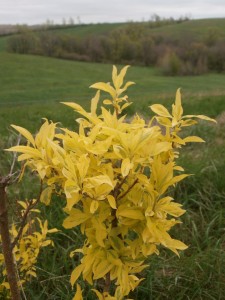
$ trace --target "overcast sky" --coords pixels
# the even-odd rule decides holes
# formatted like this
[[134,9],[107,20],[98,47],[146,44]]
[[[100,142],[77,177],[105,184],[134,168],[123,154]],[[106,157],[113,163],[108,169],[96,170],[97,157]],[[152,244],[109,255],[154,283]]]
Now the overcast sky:
[[81,23],[123,22],[132,20],[135,21],[149,20],[154,13],[162,17],[171,17],[178,18],[181,16],[187,16],[194,19],[201,18],[225,17],[225,0],[139,0],[59,0],[0,0],[0,24],[14,24],[23,23],[30,24],[38,24],[46,22],[47,19],[52,20],[56,23],[62,23],[63,19],[73,18],[76,24],[79,19]]

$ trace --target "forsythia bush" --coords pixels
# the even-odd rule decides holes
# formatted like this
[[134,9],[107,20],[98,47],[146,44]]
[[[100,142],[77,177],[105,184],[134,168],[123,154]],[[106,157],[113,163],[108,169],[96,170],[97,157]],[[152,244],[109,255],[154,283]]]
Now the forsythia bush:
[[[47,205],[51,205],[51,194],[56,193],[65,195],[67,204],[64,210],[68,216],[64,219],[63,226],[68,229],[79,226],[86,239],[81,249],[76,249],[71,253],[71,257],[77,252],[81,252],[83,256],[79,264],[71,274],[71,284],[74,285],[80,276],[91,285],[97,287],[93,290],[99,299],[121,300],[137,287],[142,280],[141,276],[142,272],[147,266],[145,262],[148,257],[154,254],[159,254],[161,246],[166,247],[178,255],[178,250],[183,250],[188,247],[182,242],[171,237],[169,232],[172,227],[180,222],[179,217],[186,211],[170,195],[171,189],[188,175],[183,173],[184,169],[176,164],[181,147],[190,142],[204,142],[201,138],[194,136],[182,137],[180,134],[183,127],[192,126],[198,122],[192,118],[214,121],[206,116],[183,115],[180,90],[177,91],[175,102],[170,113],[163,105],[157,104],[149,106],[156,115],[147,122],[137,114],[130,122],[126,122],[126,115],[120,116],[125,108],[129,106],[128,97],[122,95],[133,82],[123,83],[128,66],[117,73],[117,68],[113,66],[112,79],[112,84],[100,82],[90,86],[98,91],[91,101],[91,108],[89,112],[85,111],[81,106],[75,103],[64,103],[82,116],[77,120],[79,127],[77,132],[64,128],[58,129],[56,124],[46,120],[35,137],[25,129],[18,126],[12,126],[26,138],[29,143],[25,146],[15,146],[8,150],[20,152],[19,161],[25,161],[25,165],[38,174],[45,186],[40,200]],[[104,99],[99,114],[97,108],[100,96],[100,90],[109,95]],[[74,300],[83,299],[81,287],[78,283]]]
[[[14,258],[16,263],[18,272],[18,276],[20,279],[20,287],[22,287],[25,283],[29,281],[31,277],[36,277],[36,269],[35,265],[41,248],[45,247],[49,245],[54,245],[52,241],[47,236],[47,234],[59,231],[56,228],[48,230],[48,223],[46,219],[43,223],[37,216],[33,217],[29,221],[24,227],[20,238],[18,242],[13,249]],[[6,270],[4,264],[4,258],[2,253],[0,251],[0,271],[3,275],[2,282],[0,282],[0,296],[5,296],[5,298],[10,299],[9,289],[9,285],[6,278]],[[17,226],[13,223],[11,230],[12,242],[18,235]],[[22,208],[21,213],[22,216],[28,205],[26,201],[18,201],[18,202]],[[33,209],[32,212],[35,213],[40,213],[39,209]],[[1,237],[0,240],[1,243]]]

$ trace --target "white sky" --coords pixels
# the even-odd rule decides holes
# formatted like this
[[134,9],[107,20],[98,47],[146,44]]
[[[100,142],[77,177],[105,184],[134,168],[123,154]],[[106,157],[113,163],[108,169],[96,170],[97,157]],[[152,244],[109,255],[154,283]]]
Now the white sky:
[[38,24],[46,22],[47,19],[52,20],[56,23],[61,23],[64,17],[67,21],[71,16],[77,24],[79,18],[82,23],[123,22],[132,20],[135,21],[149,20],[153,14],[157,14],[161,17],[171,17],[178,18],[181,16],[187,16],[194,19],[199,18],[216,18],[225,17],[225,0],[139,0],[67,0],[0,0],[0,24]]

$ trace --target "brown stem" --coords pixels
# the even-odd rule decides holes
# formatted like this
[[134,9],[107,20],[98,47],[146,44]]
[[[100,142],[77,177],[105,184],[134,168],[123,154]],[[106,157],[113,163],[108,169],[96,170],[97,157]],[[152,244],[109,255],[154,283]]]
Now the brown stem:
[[20,224],[20,228],[17,235],[11,244],[11,248],[13,251],[13,248],[17,245],[18,241],[20,238],[22,234],[24,228],[27,222],[27,218],[29,213],[37,204],[40,200],[41,194],[43,187],[42,180],[41,183],[39,195],[37,199],[33,202],[30,202],[25,211],[23,215],[22,220]]
[[119,200],[126,196],[137,183],[138,181],[138,179],[137,179],[132,183],[131,187],[130,185],[129,187],[124,193],[119,196],[117,200]]
[[[10,178],[13,174],[13,172],[17,158],[17,152],[13,152],[13,158],[9,174]],[[21,135],[19,134],[17,142],[17,146],[16,144],[17,147],[20,143],[21,137]]]
[[[114,194],[114,198],[115,196],[116,200],[119,200],[128,194],[135,185],[137,184],[138,180],[138,179],[135,180],[123,194],[119,195],[120,190],[125,181],[126,181],[127,177],[127,176],[122,179],[122,181],[115,187]],[[106,274],[106,277],[103,291],[105,292],[109,292],[111,283],[110,278],[110,272]],[[112,215],[114,218],[112,222],[112,226],[113,228],[117,227],[118,223],[118,221],[116,217],[116,210],[113,210]],[[121,238],[122,238],[120,234],[119,236]]]
[[106,276],[104,288],[103,292],[105,293],[109,293],[111,283],[110,278],[110,273],[107,273]]
[[21,300],[18,284],[15,265],[14,262],[13,255],[11,247],[11,243],[9,230],[8,217],[8,212],[6,203],[7,201],[6,192],[5,188],[6,188],[7,183],[4,182],[4,178],[0,178],[1,179],[0,184],[0,231],[2,243],[2,248],[6,269],[8,282],[10,287],[11,295],[12,300]]
[[114,191],[113,195],[116,200],[120,192],[122,186],[125,182],[128,176],[125,176],[121,181],[119,184],[117,184],[114,190]]

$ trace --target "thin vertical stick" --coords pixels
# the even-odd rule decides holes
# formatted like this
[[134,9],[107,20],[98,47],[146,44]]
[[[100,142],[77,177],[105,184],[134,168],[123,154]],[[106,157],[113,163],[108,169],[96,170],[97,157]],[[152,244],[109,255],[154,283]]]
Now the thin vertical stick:
[[0,232],[2,243],[2,248],[6,269],[8,282],[10,287],[11,295],[12,300],[21,300],[18,284],[17,279],[16,270],[14,262],[13,255],[11,247],[11,243],[9,230],[8,217],[8,212],[6,203],[7,201],[6,192],[5,188],[6,189],[7,184],[8,183],[4,182],[4,178],[0,178],[0,228]]

